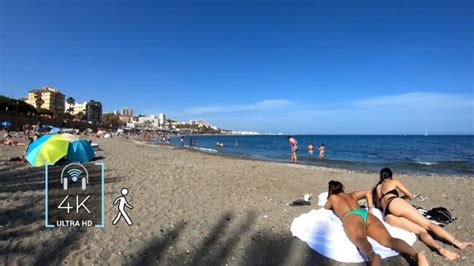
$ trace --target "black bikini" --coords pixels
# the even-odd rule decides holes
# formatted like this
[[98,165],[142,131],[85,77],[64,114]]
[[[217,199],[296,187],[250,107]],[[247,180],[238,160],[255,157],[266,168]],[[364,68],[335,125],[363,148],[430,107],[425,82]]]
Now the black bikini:
[[[391,214],[389,210],[389,206],[394,199],[399,197],[399,194],[396,188],[384,193],[382,193],[382,196],[380,198],[381,201],[386,195],[391,194],[395,196],[389,198],[387,201],[386,206],[384,210],[384,216]],[[383,186],[383,185],[382,183],[381,190],[382,192]]]

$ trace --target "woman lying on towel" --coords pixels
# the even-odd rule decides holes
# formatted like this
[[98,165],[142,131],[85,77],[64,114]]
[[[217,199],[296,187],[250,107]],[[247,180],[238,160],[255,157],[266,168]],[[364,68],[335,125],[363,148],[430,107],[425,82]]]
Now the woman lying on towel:
[[[401,228],[414,233],[419,236],[419,239],[432,249],[436,250],[439,254],[451,260],[455,260],[460,258],[459,254],[448,250],[444,248],[436,242],[430,234],[431,233],[437,237],[452,244],[463,251],[467,246],[472,246],[472,242],[462,242],[457,239],[439,226],[431,222],[422,215],[409,203],[403,199],[413,199],[413,194],[398,180],[393,180],[392,175],[392,171],[388,168],[383,168],[380,173],[380,182],[373,188],[372,193],[375,205],[383,211],[384,215],[384,220],[390,225]],[[401,191],[404,195],[400,197],[397,189]]]
[[411,256],[415,258],[419,265],[428,265],[426,257],[421,253],[417,253],[412,247],[402,240],[391,237],[384,225],[373,215],[360,207],[357,201],[366,198],[369,205],[370,210],[372,206],[372,197],[370,191],[362,191],[350,193],[345,193],[343,184],[338,181],[329,181],[328,199],[324,208],[333,210],[336,215],[341,219],[345,233],[349,239],[370,261],[372,265],[381,265],[381,256],[374,252],[371,245],[366,237],[370,237],[382,245],[391,248],[397,252]]

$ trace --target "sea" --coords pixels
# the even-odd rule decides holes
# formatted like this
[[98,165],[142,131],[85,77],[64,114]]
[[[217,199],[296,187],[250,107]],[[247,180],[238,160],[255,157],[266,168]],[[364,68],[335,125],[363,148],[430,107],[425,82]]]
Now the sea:
[[[389,167],[397,173],[411,173],[441,175],[463,175],[470,176],[474,175],[474,136],[446,135],[406,135],[294,135],[298,143],[298,163],[319,166],[376,172],[385,167]],[[263,160],[282,162],[290,162],[290,148],[287,137],[283,135],[257,135],[245,136],[215,135],[196,135],[194,136],[185,136],[184,145],[188,146],[191,137],[196,143],[195,148],[204,152],[214,153]],[[325,146],[326,151],[324,160],[318,159],[318,147],[322,142]],[[309,157],[307,146],[310,142],[315,145],[314,158]],[[172,140],[173,145],[180,146],[180,138],[175,136]],[[224,142],[224,147],[217,147],[216,142]]]

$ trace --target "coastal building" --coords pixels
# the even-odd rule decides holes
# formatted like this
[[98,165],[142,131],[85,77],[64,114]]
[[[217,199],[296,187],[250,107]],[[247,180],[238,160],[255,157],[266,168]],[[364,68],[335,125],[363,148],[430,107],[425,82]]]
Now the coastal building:
[[86,117],[87,121],[93,123],[100,123],[102,114],[102,106],[101,102],[100,102],[92,100],[88,101],[84,101],[83,103],[68,104],[66,101],[65,103],[65,111],[72,115],[77,115],[81,114]]
[[166,115],[164,113],[160,113],[158,119],[159,117],[159,126],[160,128],[164,128],[166,123]]
[[102,112],[102,106],[101,102],[91,100],[86,103],[86,112],[85,112],[87,119],[88,122],[92,123],[97,124],[101,122]]
[[132,119],[134,126],[134,128],[140,128],[155,129],[159,128],[159,118],[154,115],[146,115],[148,116],[142,115],[137,116],[139,117],[135,117]]
[[133,109],[128,107],[126,107],[122,109],[120,113],[119,118],[122,122],[127,123],[131,123],[134,117],[133,116]]
[[126,107],[121,110],[121,115],[126,116],[133,116],[133,109],[129,107]]
[[70,104],[66,102],[65,103],[65,111],[72,115],[76,115],[80,113],[86,114],[86,107],[88,102],[86,101],[82,102],[84,103],[80,103]]
[[45,86],[40,89],[36,89],[29,91],[27,98],[25,98],[25,102],[33,106],[38,110],[45,109],[51,111],[54,116],[60,116],[64,113],[65,109],[65,95],[58,90],[50,86]]
[[195,121],[198,126],[211,128],[212,126],[212,125],[203,119],[199,119]]

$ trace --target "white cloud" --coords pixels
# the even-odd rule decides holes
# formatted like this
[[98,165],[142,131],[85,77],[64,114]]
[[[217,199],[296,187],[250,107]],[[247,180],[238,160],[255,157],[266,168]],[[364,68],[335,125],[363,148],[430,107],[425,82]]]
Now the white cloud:
[[426,93],[414,92],[398,95],[391,95],[358,100],[354,102],[354,107],[363,109],[372,108],[391,108],[395,107],[428,109],[463,108],[473,108],[474,104],[474,98],[470,95],[457,94],[435,93],[428,92]]
[[[338,103],[334,102],[297,102],[274,99],[239,105],[221,105],[199,106],[186,109],[178,115],[189,119],[201,116],[217,126],[229,129],[249,130],[265,132],[281,132],[329,134],[421,134],[427,131],[431,134],[474,134],[474,96],[467,94],[441,93],[431,92],[414,92],[396,95],[388,95],[347,101]],[[174,113],[171,117],[175,117]]]
[[265,100],[253,103],[241,105],[217,106],[200,106],[188,108],[184,110],[183,115],[199,115],[215,113],[234,112],[254,110],[269,110],[282,107],[289,106],[293,104],[293,102],[289,100],[279,99],[273,99],[269,100]]

